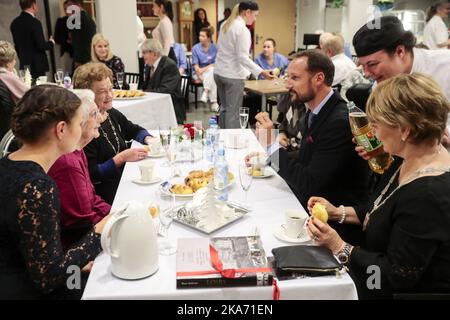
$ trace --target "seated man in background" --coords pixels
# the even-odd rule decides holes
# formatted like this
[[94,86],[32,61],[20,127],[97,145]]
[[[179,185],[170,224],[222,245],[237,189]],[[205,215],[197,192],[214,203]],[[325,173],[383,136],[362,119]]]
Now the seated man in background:
[[181,124],[186,120],[186,111],[184,105],[184,98],[181,92],[181,76],[176,64],[173,60],[163,55],[163,49],[161,43],[155,39],[148,39],[143,44],[141,48],[145,63],[148,67],[147,71],[144,75],[143,90],[149,92],[163,93],[170,94],[178,123]]
[[[368,164],[356,155],[354,151],[346,104],[337,92],[333,91],[331,87],[334,74],[334,66],[330,59],[322,52],[318,50],[307,50],[295,55],[288,68],[288,77],[287,86],[294,101],[305,104],[308,109],[298,158],[289,157],[288,152],[277,143],[272,144],[271,138],[271,129],[263,130],[257,129],[257,136],[262,145],[270,145],[269,151],[272,167],[278,170],[279,175],[289,184],[304,208],[307,208],[307,202],[310,196],[318,194],[327,195],[338,203],[345,201],[355,204],[367,201],[368,195]],[[336,227],[343,238],[351,239],[359,243],[362,235],[360,227],[342,225],[331,223]]]
[[330,36],[326,37],[322,45],[321,49],[332,61],[334,65],[335,69],[334,77],[333,81],[332,86],[340,85],[342,81],[346,79],[350,72],[357,68],[353,61],[344,54],[344,41],[342,37],[335,35]]

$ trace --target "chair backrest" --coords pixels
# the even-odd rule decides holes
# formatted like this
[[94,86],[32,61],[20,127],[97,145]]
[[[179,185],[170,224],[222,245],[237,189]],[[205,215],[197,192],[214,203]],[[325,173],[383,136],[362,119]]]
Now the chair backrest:
[[10,153],[17,150],[19,148],[19,144],[11,130],[9,130],[5,135],[0,142],[0,158],[4,157]]
[[124,78],[126,84],[134,83],[139,84],[140,82],[140,74],[138,73],[124,73],[125,79]]
[[182,95],[184,98],[186,110],[188,108],[189,98],[189,88],[190,76],[188,75],[182,75],[181,78],[181,89]]

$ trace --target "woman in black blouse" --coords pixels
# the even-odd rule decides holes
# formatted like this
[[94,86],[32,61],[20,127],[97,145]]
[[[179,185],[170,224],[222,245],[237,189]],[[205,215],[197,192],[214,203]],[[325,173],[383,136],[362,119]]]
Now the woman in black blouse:
[[202,8],[197,8],[194,13],[193,34],[193,44],[195,44],[199,42],[199,37],[201,29],[210,27],[210,23],[208,20],[206,11]]
[[24,299],[81,297],[82,290],[67,290],[66,281],[73,274],[73,266],[82,268],[101,251],[100,235],[107,218],[103,219],[75,245],[65,252],[62,248],[60,236],[59,199],[59,192],[55,182],[46,174],[50,167],[61,155],[75,151],[80,138],[83,115],[80,99],[76,95],[65,89],[55,86],[44,85],[34,87],[25,94],[12,115],[11,128],[16,137],[24,144],[19,150],[0,160],[0,299]]
[[124,65],[120,57],[113,54],[110,48],[109,40],[102,34],[98,33],[92,38],[91,45],[91,58],[92,62],[99,62],[103,63],[112,71],[113,77],[113,86],[116,90],[120,88],[119,84],[117,80],[117,73],[124,73]]
[[[308,223],[308,229],[311,236],[320,245],[328,247],[342,262],[347,263],[356,286],[360,298],[390,298],[393,294],[401,292],[450,292],[450,155],[440,142],[445,130],[450,104],[438,84],[428,77],[420,74],[407,74],[386,80],[379,84],[371,95],[366,108],[369,120],[377,137],[383,142],[384,150],[397,157],[385,175],[366,209],[340,206],[336,208],[323,198],[313,197],[309,200],[308,209],[312,208],[317,201],[324,204],[329,212],[331,220],[362,225],[365,232],[365,245],[361,247],[354,247],[344,242],[334,230],[317,219],[311,218]],[[379,270],[379,283],[374,277],[368,278],[374,274],[374,270]],[[375,285],[378,289],[369,290],[367,283]]]
[[143,160],[147,154],[147,150],[143,148],[129,148],[126,141],[135,140],[147,145],[152,136],[144,128],[131,122],[120,112],[112,107],[112,74],[111,70],[101,63],[88,63],[76,69],[74,76],[74,88],[79,89],[91,89],[95,95],[95,101],[103,118],[100,128],[100,137],[93,139],[84,149],[88,161],[88,165],[91,179],[96,189],[96,193],[108,203],[112,204],[122,173],[125,162],[133,162]]

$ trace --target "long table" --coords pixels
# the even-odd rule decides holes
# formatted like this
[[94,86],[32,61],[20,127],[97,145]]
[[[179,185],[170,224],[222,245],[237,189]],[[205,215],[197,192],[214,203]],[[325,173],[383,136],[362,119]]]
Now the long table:
[[[176,289],[176,255],[168,256],[159,256],[159,271],[154,275],[144,279],[131,281],[117,278],[111,272],[110,257],[103,253],[96,258],[82,299],[168,299],[172,300],[183,299],[189,300],[196,299],[248,299],[269,300],[273,298],[273,287],[246,287],[195,289]],[[267,255],[271,255],[272,248],[289,245],[290,243],[280,242],[273,234],[274,228],[285,222],[284,214],[287,209],[297,209],[304,210],[288,186],[282,178],[276,174],[269,178],[253,180],[248,196],[249,201],[252,205],[253,210],[240,220],[216,232],[211,236],[232,236],[253,235],[257,226]],[[298,279],[278,281],[278,286],[280,290],[280,299],[357,299],[356,287],[348,274],[344,273],[339,278],[335,276],[309,277]],[[159,184],[144,186],[133,184],[132,179],[139,177],[139,171],[137,163],[127,163],[114,201],[113,208],[128,200],[132,199],[157,202],[163,208],[169,206],[170,200],[162,196],[158,190]],[[240,186],[237,167],[238,161],[242,161],[247,152],[262,150],[251,130],[230,129],[221,131],[220,141],[224,141],[230,132],[241,133],[251,142],[250,147],[243,149],[225,149],[227,159],[230,169],[236,177],[234,185],[230,189],[229,200],[242,203],[244,198],[244,194]],[[182,238],[205,237],[205,234],[173,222],[169,232],[170,237]],[[159,166],[157,170],[161,176],[168,176],[169,168]],[[203,160],[193,166],[204,169],[208,167],[208,163]],[[184,173],[191,169],[193,165],[189,164],[184,169]],[[164,158],[157,160],[159,165]],[[182,200],[177,199],[181,204]]]
[[158,125],[163,125],[176,127],[177,123],[174,109],[171,97],[169,94],[156,93],[150,92],[141,98],[126,100],[113,100],[113,107],[120,111],[122,113],[132,122],[148,129],[158,129]]
[[285,81],[282,79],[269,80],[265,79],[266,80],[249,80],[245,81],[245,89],[246,89],[261,96],[261,110],[265,111],[266,105],[267,95],[273,95],[285,93],[289,91],[285,85]]

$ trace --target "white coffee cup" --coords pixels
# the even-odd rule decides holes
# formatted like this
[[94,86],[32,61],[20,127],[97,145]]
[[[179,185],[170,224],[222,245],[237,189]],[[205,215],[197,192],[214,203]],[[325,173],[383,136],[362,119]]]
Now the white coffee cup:
[[138,84],[136,83],[129,83],[129,89],[132,90],[137,90],[138,88]]
[[158,140],[160,139],[154,139],[149,143],[148,148],[149,146],[149,153],[152,155],[159,155],[161,152],[161,147],[162,149],[161,142]]
[[262,155],[258,155],[253,157],[250,159],[251,164],[253,165],[254,169],[260,169],[266,166],[268,158],[266,156]]
[[138,166],[139,166],[141,177],[141,181],[148,182],[152,181],[154,177],[154,174],[155,162],[151,160],[143,160],[145,161],[141,161]]
[[285,231],[285,234],[289,237],[294,239],[302,237],[305,231],[304,225],[308,217],[307,213],[305,211],[296,209],[290,209],[286,211],[285,215],[286,221],[282,226]]

